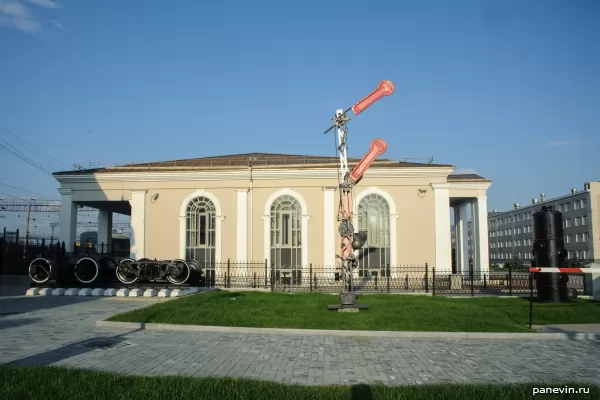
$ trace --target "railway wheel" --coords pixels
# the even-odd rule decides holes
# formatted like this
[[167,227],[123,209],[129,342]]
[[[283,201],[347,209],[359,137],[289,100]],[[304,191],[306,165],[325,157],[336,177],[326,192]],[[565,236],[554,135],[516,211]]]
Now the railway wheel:
[[167,276],[168,281],[174,284],[183,284],[189,279],[191,271],[190,267],[183,259],[177,259],[172,261],[170,270]]
[[100,269],[96,261],[92,258],[84,257],[77,262],[74,268],[74,274],[77,280],[81,283],[86,284],[91,283],[99,276]]
[[124,259],[119,262],[116,269],[116,273],[117,279],[121,282],[125,284],[131,284],[137,281],[139,276],[139,268],[134,259]]
[[51,262],[44,258],[38,258],[33,260],[30,264],[29,269],[29,275],[31,279],[35,282],[40,284],[46,282],[50,279],[51,275]]

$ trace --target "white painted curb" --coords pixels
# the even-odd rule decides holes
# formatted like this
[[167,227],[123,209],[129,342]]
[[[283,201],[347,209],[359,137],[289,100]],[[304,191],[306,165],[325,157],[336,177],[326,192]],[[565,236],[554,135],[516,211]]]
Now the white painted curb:
[[[193,287],[182,289],[125,289],[107,288],[109,289],[97,288],[93,289],[87,288],[46,288],[32,287],[27,290],[25,295],[30,296],[83,296],[106,297],[114,296],[119,297],[180,297],[200,292],[203,288]],[[213,290],[206,290],[207,292]]]

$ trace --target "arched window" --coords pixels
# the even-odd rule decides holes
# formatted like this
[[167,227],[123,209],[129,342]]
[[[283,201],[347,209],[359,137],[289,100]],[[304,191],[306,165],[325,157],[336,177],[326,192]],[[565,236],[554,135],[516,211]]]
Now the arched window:
[[215,227],[216,211],[215,206],[211,200],[205,197],[195,197],[188,205],[186,211],[186,259],[193,259],[198,261],[206,270],[208,275],[210,270],[214,270],[215,254]]
[[299,284],[301,280],[302,262],[304,262],[301,257],[302,243],[301,227],[302,209],[300,204],[295,197],[288,195],[283,195],[274,200],[271,206],[270,215],[270,226],[271,270],[273,271],[275,282],[283,284]]
[[387,276],[388,268],[390,265],[390,208],[388,202],[380,194],[370,194],[362,198],[358,206],[358,232],[367,232],[367,240],[365,245],[358,252],[358,262],[359,276],[365,276],[377,274],[380,276]]

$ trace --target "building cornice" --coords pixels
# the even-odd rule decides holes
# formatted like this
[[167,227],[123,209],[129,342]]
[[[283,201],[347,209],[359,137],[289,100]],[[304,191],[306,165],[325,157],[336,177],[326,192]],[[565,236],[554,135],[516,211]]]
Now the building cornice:
[[[193,181],[252,180],[278,180],[301,179],[338,179],[338,170],[330,168],[325,169],[295,170],[285,169],[253,170],[251,174],[249,170],[225,171],[198,171],[158,172],[125,172],[95,173],[85,174],[81,173],[60,175],[55,177],[60,183],[93,183],[123,181],[150,182],[177,181]],[[410,178],[433,177],[447,177],[454,169],[447,167],[411,167],[405,168],[398,167],[394,168],[376,168],[365,171],[364,178]]]
[[460,182],[455,183],[449,182],[444,183],[432,183],[431,186],[434,190],[439,189],[455,189],[459,190],[463,189],[476,190],[487,190],[491,186],[492,182],[472,182],[474,183]]

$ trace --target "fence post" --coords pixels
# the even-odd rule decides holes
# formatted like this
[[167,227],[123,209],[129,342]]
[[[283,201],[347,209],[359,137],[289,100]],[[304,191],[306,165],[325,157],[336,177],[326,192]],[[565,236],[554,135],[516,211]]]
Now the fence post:
[[264,273],[265,279],[265,289],[268,288],[268,265],[267,259],[265,259],[264,264],[264,269],[265,275]]
[[391,269],[389,264],[386,265],[387,283],[387,292],[390,293],[390,281]]
[[512,295],[512,266],[509,266],[508,271],[509,290],[509,295]]
[[270,280],[271,288],[271,292],[275,291],[274,290],[274,280],[275,282],[274,275],[275,271],[272,269],[271,268]]
[[66,256],[66,246],[64,241],[63,240],[61,247],[61,256],[64,257]]
[[425,292],[428,293],[429,293],[429,286],[428,279],[429,277],[428,264],[426,261],[425,266]]
[[435,296],[436,287],[436,283],[435,279],[436,275],[435,272],[435,268],[436,267],[432,268],[432,295]]
[[227,262],[227,287],[229,288],[231,287],[231,283],[230,266],[230,259],[228,259]]
[[483,289],[486,290],[487,288],[487,284],[486,275],[484,272],[483,279]]
[[474,296],[474,275],[473,264],[471,264],[469,269],[470,283],[470,290],[471,296]]
[[313,290],[313,267],[312,263],[310,263],[309,268],[309,272],[310,288],[310,292],[314,291]]
[[378,274],[376,274],[375,277],[375,289],[377,292],[378,288]]

